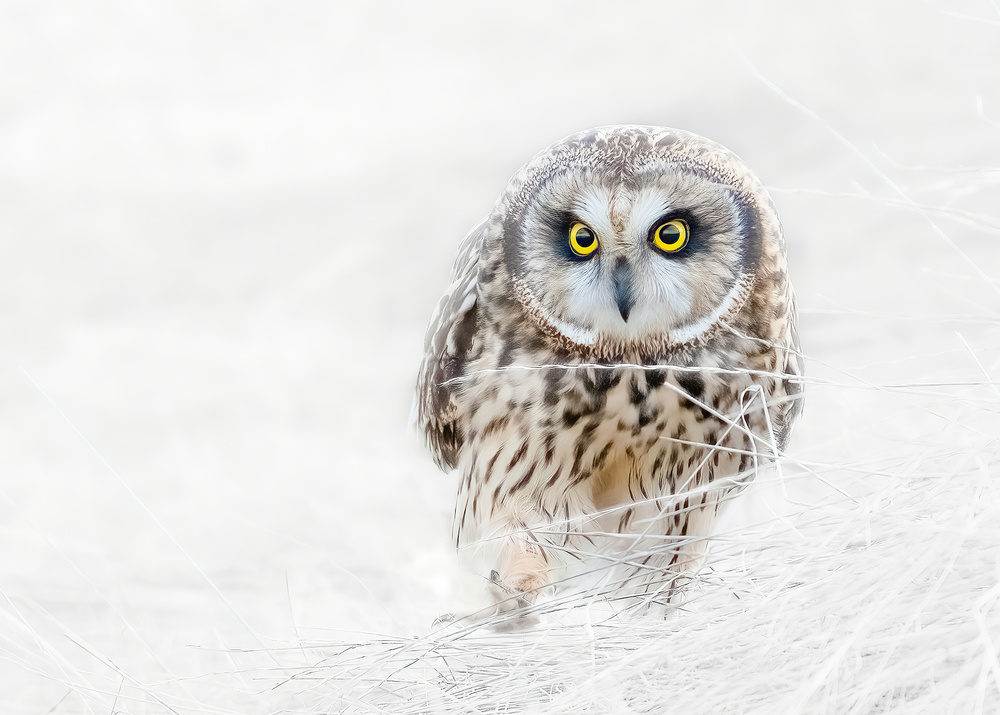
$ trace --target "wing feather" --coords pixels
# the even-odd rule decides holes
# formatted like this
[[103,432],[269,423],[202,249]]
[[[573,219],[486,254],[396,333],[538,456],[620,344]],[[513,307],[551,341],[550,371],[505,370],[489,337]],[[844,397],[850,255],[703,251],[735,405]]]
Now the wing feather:
[[467,235],[460,247],[451,274],[450,285],[440,300],[429,324],[425,338],[425,349],[417,386],[417,423],[425,438],[437,464],[443,469],[455,468],[465,436],[465,426],[460,406],[461,385],[451,381],[464,374],[467,366],[482,347],[476,336],[478,330],[477,309],[477,290],[480,255],[486,229],[485,219]]

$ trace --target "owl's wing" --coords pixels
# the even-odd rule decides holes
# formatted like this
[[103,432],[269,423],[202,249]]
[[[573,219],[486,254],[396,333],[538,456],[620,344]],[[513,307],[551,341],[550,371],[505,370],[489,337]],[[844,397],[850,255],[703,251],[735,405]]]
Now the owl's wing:
[[485,219],[469,233],[461,245],[452,269],[450,285],[440,300],[429,324],[425,338],[424,356],[418,379],[416,399],[417,423],[424,435],[436,462],[443,469],[455,468],[464,439],[465,431],[459,404],[462,385],[451,381],[463,375],[468,363],[482,347],[475,339],[477,328],[477,290],[479,258],[486,228]]
[[798,329],[797,309],[794,294],[789,287],[790,333],[790,345],[785,354],[783,385],[785,396],[775,411],[773,422],[778,449],[783,451],[787,444],[793,427],[803,410],[804,397],[802,379],[804,372],[804,360],[801,352]]

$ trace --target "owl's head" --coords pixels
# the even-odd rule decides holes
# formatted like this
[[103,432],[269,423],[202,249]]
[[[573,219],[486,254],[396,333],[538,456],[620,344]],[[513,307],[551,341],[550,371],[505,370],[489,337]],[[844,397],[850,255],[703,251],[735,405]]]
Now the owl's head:
[[770,264],[783,259],[781,231],[773,206],[759,180],[735,154],[704,138],[677,130],[640,126],[603,127],[571,136],[533,157],[511,181],[491,215],[493,245],[484,247],[511,283],[515,295],[535,325],[570,348],[605,355],[661,353],[702,340],[743,308],[763,268],[769,275],[784,267]]

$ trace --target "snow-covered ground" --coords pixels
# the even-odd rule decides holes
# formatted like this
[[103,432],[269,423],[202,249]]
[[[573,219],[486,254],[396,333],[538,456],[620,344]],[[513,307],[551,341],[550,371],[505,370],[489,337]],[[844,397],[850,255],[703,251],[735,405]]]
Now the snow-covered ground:
[[[545,712],[999,712],[1000,703],[1000,10],[991,2],[710,3],[506,2],[502,3],[0,2],[0,713]],[[785,462],[734,504],[691,605],[668,621],[586,621],[580,608],[553,614],[533,633],[430,631],[433,618],[453,607],[448,526],[454,488],[406,429],[425,323],[443,286],[456,245],[523,161],[553,140],[590,125],[630,122],[675,126],[707,135],[740,153],[773,191],[786,231],[809,374],[807,406]]]

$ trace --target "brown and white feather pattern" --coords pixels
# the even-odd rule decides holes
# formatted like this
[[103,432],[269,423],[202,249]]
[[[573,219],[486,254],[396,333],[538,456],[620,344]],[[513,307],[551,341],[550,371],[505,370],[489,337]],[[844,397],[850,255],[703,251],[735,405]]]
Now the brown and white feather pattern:
[[[460,248],[449,287],[430,322],[418,385],[418,422],[440,467],[458,470],[459,488],[454,517],[455,543],[492,582],[497,601],[523,604],[539,589],[573,572],[607,568],[617,595],[648,603],[673,601],[685,575],[697,566],[720,503],[784,446],[800,408],[802,364],[798,344],[794,297],[787,273],[782,232],[773,205],[756,176],[733,153],[701,137],[671,129],[631,126],[602,128],[573,135],[535,156],[512,178],[487,219],[472,231]],[[602,312],[602,285],[616,251],[635,270],[675,281],[666,292],[653,283],[647,299],[669,301],[617,326]],[[650,254],[641,212],[651,195],[670,210],[683,208],[703,233],[683,262]],[[595,195],[608,197],[600,261],[582,266],[562,261],[550,247],[560,239],[547,228],[560,212],[590,216],[596,225],[604,215]],[[592,325],[577,306],[589,300],[596,306]],[[698,290],[718,285],[718,294],[698,295]]]

